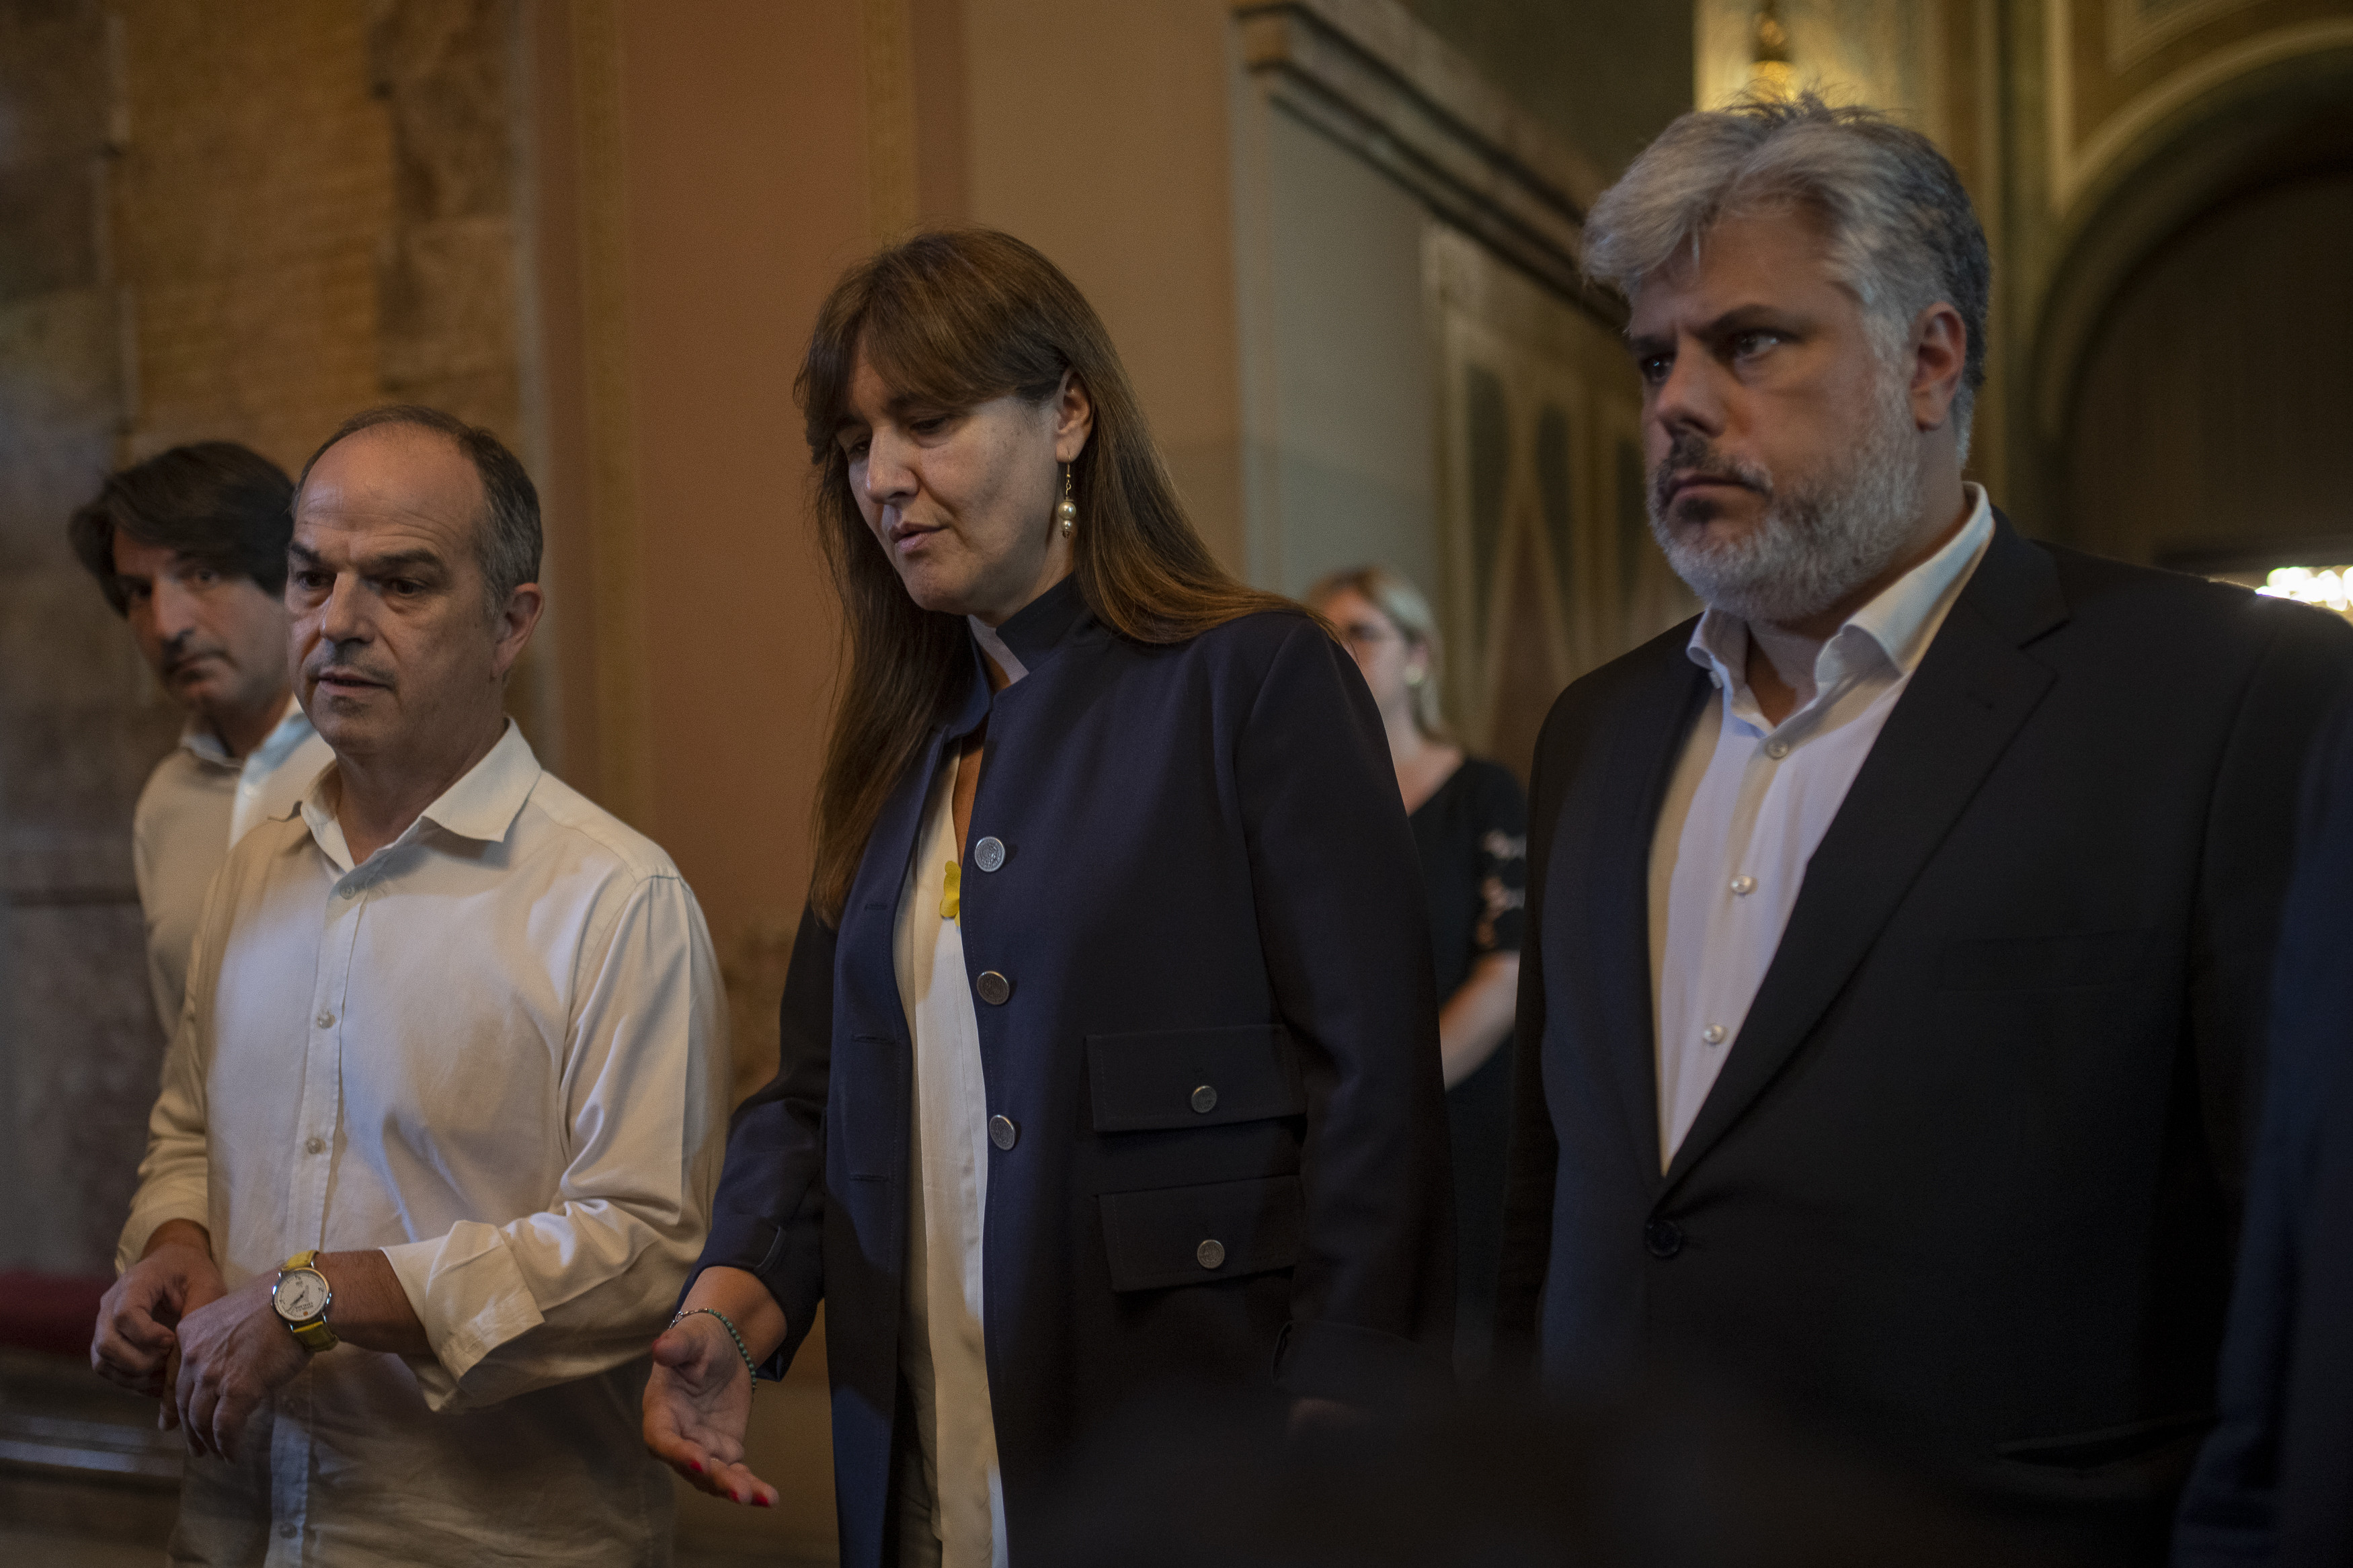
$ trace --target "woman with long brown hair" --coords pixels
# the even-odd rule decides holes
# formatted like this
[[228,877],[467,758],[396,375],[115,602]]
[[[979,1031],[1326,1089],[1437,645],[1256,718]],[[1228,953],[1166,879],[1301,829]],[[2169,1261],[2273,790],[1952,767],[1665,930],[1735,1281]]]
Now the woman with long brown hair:
[[1358,1400],[1413,1365],[1444,1365],[1451,1300],[1436,1008],[1416,861],[1377,714],[1345,649],[1295,605],[1236,583],[1217,565],[1183,513],[1103,328],[1074,287],[1037,251],[1000,233],[921,235],[852,268],[822,309],[798,384],[849,656],[819,791],[815,877],[782,1004],[780,1073],[737,1114],[710,1242],[675,1325],[658,1343],[645,1405],[648,1446],[705,1489],[758,1503],[776,1494],[741,1462],[754,1371],[778,1373],[825,1301],[843,1562],[1001,1563],[1039,1526],[1050,1474],[1080,1437],[1134,1399],[1181,1388],[1262,1391],[1268,1404]]

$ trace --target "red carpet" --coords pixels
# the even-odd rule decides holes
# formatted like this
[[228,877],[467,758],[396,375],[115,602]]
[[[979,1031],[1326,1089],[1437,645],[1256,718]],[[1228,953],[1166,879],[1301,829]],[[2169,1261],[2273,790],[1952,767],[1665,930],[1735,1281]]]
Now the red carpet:
[[110,1278],[47,1275],[22,1271],[0,1271],[0,1347],[77,1356],[88,1355],[101,1297],[113,1282]]

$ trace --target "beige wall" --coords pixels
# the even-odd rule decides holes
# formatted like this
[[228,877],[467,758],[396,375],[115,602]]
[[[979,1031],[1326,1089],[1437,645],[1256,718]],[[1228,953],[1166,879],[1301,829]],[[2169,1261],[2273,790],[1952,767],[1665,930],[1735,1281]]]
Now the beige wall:
[[790,385],[818,304],[841,268],[868,247],[856,13],[838,4],[736,0],[682,8],[652,3],[624,5],[620,34],[629,384],[636,459],[636,557],[649,707],[641,731],[653,775],[643,826],[677,858],[724,942],[762,916],[797,916],[809,872],[805,826],[813,795],[837,624],[805,505],[807,458]]
[[1437,383],[1425,313],[1424,231],[1430,220],[1424,205],[1370,164],[1278,106],[1266,110],[1269,213],[1270,322],[1261,351],[1270,363],[1272,408],[1265,433],[1272,490],[1266,514],[1251,531],[1250,569],[1253,580],[1294,595],[1328,572],[1378,561],[1408,574],[1435,601],[1442,589],[1437,529]]
[[1244,568],[1239,354],[1229,116],[1236,82],[1223,0],[1121,0],[1117,5],[1065,0],[965,0],[963,24],[968,52],[970,218],[1029,239],[1065,269],[1104,318],[1198,526],[1229,567]]

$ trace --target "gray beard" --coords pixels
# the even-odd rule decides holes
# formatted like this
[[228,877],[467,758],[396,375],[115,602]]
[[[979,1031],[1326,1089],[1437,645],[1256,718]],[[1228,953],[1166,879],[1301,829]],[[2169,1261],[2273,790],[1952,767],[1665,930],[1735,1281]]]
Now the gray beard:
[[[1673,571],[1705,605],[1746,621],[1786,626],[1819,615],[1882,573],[1897,559],[1915,531],[1922,493],[1913,447],[1915,433],[1906,402],[1892,395],[1844,466],[1807,485],[1776,486],[1770,474],[1756,465],[1734,463],[1694,433],[1678,437],[1666,458],[1654,470],[1648,500],[1651,526]],[[1662,489],[1674,471],[1694,469],[1733,475],[1766,497],[1759,527],[1741,538],[1698,541],[1679,535],[1666,523]]]

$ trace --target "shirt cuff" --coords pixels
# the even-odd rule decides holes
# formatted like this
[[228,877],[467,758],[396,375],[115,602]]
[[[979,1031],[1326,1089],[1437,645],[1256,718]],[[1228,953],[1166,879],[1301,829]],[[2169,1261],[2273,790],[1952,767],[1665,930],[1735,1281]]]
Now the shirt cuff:
[[115,1262],[118,1278],[140,1261],[155,1232],[173,1220],[185,1220],[199,1226],[209,1227],[210,1216],[206,1194],[201,1192],[184,1198],[157,1197],[133,1209],[120,1237]]
[[499,1228],[479,1222],[460,1222],[443,1237],[383,1247],[433,1349],[433,1361],[407,1357],[430,1409],[440,1411],[458,1400],[465,1376],[497,1348],[543,1323],[543,1318]]

